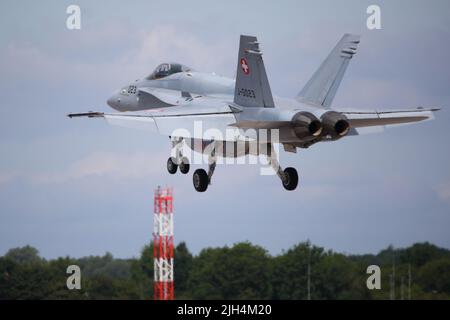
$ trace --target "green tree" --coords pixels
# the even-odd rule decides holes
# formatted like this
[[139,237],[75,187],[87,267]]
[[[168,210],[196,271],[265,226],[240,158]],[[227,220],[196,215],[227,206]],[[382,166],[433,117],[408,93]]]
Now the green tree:
[[5,255],[5,259],[6,258],[10,259],[18,263],[37,263],[42,261],[42,260],[37,249],[28,245],[27,246],[10,249]]
[[430,292],[437,293],[444,293],[450,296],[450,258],[442,258],[437,260],[431,261],[424,265],[419,271],[417,279],[423,289]]
[[153,299],[154,285],[153,279],[154,274],[153,250],[154,246],[152,241],[150,244],[143,247],[140,258],[131,262],[131,279],[135,284],[139,293],[139,299]]
[[131,274],[131,261],[127,260],[119,259],[115,259],[111,253],[107,253],[103,256],[91,256],[82,258],[77,260],[77,263],[83,271],[83,275],[89,277],[99,275],[108,276],[113,278],[117,278],[124,279],[129,278]]
[[410,263],[414,266],[420,267],[433,260],[444,258],[450,258],[450,251],[446,249],[438,247],[432,244],[427,242],[423,243],[417,243],[410,247],[402,250],[399,253],[399,258],[401,262],[406,263]]
[[175,297],[179,299],[186,298],[190,298],[189,293],[185,291],[188,289],[188,278],[192,268],[193,260],[194,259],[192,255],[189,251],[185,242],[181,242],[175,247],[174,254],[175,261],[174,266],[174,273],[175,293]]
[[311,298],[317,298],[321,295],[315,289],[316,283],[312,281],[315,279],[314,274],[319,261],[323,258],[324,253],[323,249],[312,245],[308,242],[300,243],[274,259],[274,272],[272,277],[272,281],[274,289],[274,293],[273,298],[278,299],[307,299],[308,289],[307,291],[308,277],[308,263],[310,263],[311,277]]
[[194,299],[269,299],[271,295],[270,273],[271,275],[270,258],[266,250],[258,246],[246,242],[236,244],[230,248],[226,247],[213,249],[212,248],[204,249],[194,261],[188,284],[189,289]]
[[313,277],[311,281],[314,285],[314,290],[312,293],[312,298],[321,299],[366,299],[370,298],[370,294],[366,286],[366,276],[365,269],[359,268],[357,264],[346,257],[346,256],[329,251],[320,259],[311,273]]
[[[389,276],[392,272],[393,257],[395,257],[396,279],[396,299],[400,298],[401,284],[406,298],[407,282],[410,266],[412,273],[411,295],[413,299],[450,299],[450,251],[427,243],[420,243],[404,249],[395,249],[391,246],[376,255],[354,255],[350,256],[327,251],[308,242],[299,244],[278,256],[271,257],[265,249],[247,242],[228,247],[203,249],[197,257],[192,255],[183,241],[174,248],[175,262],[175,297],[189,299],[307,299],[308,265],[310,265],[310,286],[312,299],[389,299],[390,286]],[[153,243],[144,246],[138,259],[116,259],[109,252],[103,256],[91,256],[78,259],[67,257],[50,260],[41,259],[36,249],[29,246],[9,250],[4,257],[0,257],[0,299],[153,299]],[[365,286],[367,278],[366,269],[369,264],[378,264],[382,271],[382,289],[370,291]],[[66,286],[67,268],[71,264],[80,265],[82,290],[68,290]]]

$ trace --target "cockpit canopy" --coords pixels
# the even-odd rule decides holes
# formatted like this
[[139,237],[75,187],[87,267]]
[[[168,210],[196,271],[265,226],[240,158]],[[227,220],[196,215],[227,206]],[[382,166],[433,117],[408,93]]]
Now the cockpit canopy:
[[154,80],[163,78],[173,74],[183,72],[188,72],[192,69],[184,65],[177,63],[163,63],[158,66],[157,66],[152,74],[147,77],[148,80]]

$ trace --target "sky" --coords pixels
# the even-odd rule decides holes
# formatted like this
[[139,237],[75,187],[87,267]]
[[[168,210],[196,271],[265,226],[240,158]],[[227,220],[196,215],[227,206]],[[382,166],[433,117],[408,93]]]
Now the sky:
[[[270,254],[278,254],[300,242],[309,240],[314,244],[343,253],[375,253],[391,244],[395,247],[404,247],[424,240],[450,249],[450,152],[449,148],[450,68],[450,2],[446,1],[61,1],[4,1],[0,1],[0,222],[0,256],[12,248],[29,244],[36,247],[44,257],[100,255],[108,252],[123,258],[138,256],[142,247],[152,238],[153,192],[157,185],[174,186],[175,242],[186,241],[190,250],[195,253],[206,247],[223,246],[246,240],[269,249]],[[111,111],[105,102],[112,92],[134,80],[148,75],[160,62],[177,61],[198,70],[233,77],[236,68],[239,34],[258,35],[273,94],[293,98],[344,33],[362,34],[361,42],[333,103],[335,107],[370,109],[393,109],[423,106],[441,107],[434,121],[391,129],[379,134],[350,137],[331,143],[317,144],[296,154],[280,154],[281,165],[297,167],[301,185],[293,192],[285,192],[276,176],[261,176],[257,165],[223,165],[216,168],[213,183],[204,194],[193,189],[191,176],[169,175],[165,167],[171,144],[168,138],[130,129],[110,126],[98,119],[67,119],[66,113],[90,111]],[[66,9],[71,3],[81,7],[81,30],[66,29]],[[366,9],[372,3],[381,7],[381,30],[368,30]]]

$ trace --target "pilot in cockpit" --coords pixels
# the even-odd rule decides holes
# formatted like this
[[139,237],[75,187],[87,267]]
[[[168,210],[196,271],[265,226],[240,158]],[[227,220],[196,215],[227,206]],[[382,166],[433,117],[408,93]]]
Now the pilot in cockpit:
[[157,66],[152,74],[145,79],[150,80],[155,80],[163,78],[171,75],[177,73],[184,72],[188,72],[192,69],[184,65],[177,63],[163,63],[158,66]]

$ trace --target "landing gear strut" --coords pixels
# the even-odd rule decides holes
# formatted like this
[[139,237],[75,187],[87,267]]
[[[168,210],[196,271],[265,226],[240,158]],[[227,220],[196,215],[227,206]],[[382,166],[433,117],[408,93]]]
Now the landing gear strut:
[[270,165],[277,174],[281,181],[284,188],[289,191],[295,190],[298,184],[298,180],[299,180],[297,171],[295,168],[289,167],[283,170],[278,162],[276,153],[272,143],[268,143],[265,148],[264,152]]

